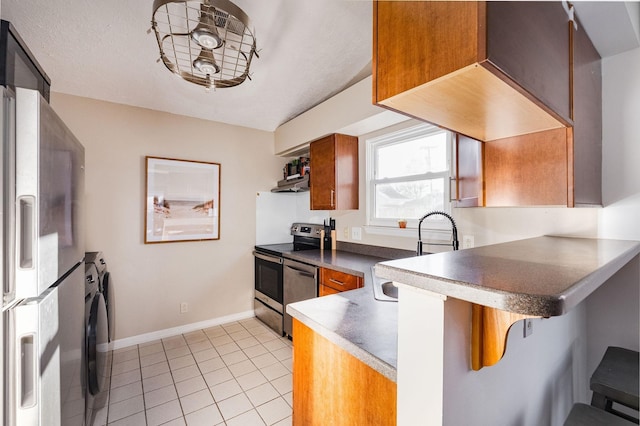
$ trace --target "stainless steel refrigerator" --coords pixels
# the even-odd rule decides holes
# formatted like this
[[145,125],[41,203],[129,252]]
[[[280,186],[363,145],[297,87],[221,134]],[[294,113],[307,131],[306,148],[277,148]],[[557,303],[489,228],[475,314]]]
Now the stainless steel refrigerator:
[[0,245],[2,260],[0,271],[3,287],[1,327],[2,333],[2,389],[2,419],[4,425],[82,425],[84,421],[85,402],[84,339],[84,234],[82,201],[84,193],[84,148],[36,90],[2,88],[2,147],[0,164],[2,183]]

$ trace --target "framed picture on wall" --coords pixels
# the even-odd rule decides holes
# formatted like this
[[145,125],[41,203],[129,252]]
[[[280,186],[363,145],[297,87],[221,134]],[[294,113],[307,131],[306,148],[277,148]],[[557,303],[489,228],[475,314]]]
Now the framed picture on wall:
[[172,159],[146,156],[145,244],[170,242],[216,240],[220,238],[220,187],[221,165],[217,163]]

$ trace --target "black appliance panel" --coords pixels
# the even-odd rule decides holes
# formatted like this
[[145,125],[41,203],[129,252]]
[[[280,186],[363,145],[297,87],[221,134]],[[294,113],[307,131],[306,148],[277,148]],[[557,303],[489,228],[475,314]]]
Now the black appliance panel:
[[263,294],[277,302],[282,304],[283,300],[283,287],[282,289],[283,271],[282,258],[261,254],[256,251],[255,256],[255,290]]

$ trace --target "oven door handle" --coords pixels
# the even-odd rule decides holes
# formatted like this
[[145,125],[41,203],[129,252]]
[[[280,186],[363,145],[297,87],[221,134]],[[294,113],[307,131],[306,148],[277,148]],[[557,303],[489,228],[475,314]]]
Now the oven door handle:
[[283,259],[284,258],[265,255],[262,254],[257,252],[254,252],[254,256],[259,259],[269,262],[274,263],[281,264],[283,263]]

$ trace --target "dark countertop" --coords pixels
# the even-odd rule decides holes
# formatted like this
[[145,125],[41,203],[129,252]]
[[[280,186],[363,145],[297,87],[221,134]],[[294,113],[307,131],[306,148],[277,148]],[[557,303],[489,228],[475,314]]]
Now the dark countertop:
[[373,296],[371,266],[376,265],[376,274],[381,277],[448,296],[511,312],[540,316],[562,315],[577,305],[640,252],[640,242],[547,236],[463,250],[395,260],[343,251],[328,251],[310,250],[284,253],[284,257],[317,266],[330,268],[364,277],[364,288],[290,304],[285,308],[289,314],[391,380],[396,381],[398,303],[375,300]]
[[478,304],[520,314],[547,317],[565,314],[581,302],[623,266],[640,253],[640,242],[634,241],[543,236],[534,238],[464,250],[441,253],[384,262],[376,266],[376,275],[397,282]]
[[376,300],[373,295],[371,269],[375,264],[388,259],[342,251],[307,250],[284,253],[283,257],[316,266],[328,268],[364,277],[364,288],[294,303],[287,305],[286,312],[313,330],[391,380],[396,381],[397,351],[397,303]]

